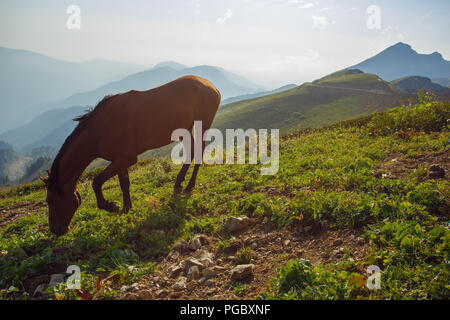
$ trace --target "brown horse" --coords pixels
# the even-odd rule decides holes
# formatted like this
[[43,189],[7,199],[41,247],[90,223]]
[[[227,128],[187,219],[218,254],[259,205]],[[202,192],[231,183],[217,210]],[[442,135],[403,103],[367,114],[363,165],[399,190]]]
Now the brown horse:
[[[105,200],[102,191],[102,185],[113,176],[118,175],[123,197],[123,212],[128,212],[132,206],[130,198],[128,168],[137,162],[137,156],[145,151],[170,144],[172,131],[181,128],[192,131],[193,121],[202,121],[203,132],[209,129],[219,106],[221,98],[219,91],[207,80],[194,76],[185,76],[162,86],[148,91],[133,91],[105,97],[92,111],[75,119],[79,124],[65,141],[53,163],[47,179],[41,178],[46,184],[49,213],[49,226],[52,233],[59,235],[67,233],[70,222],[81,202],[81,198],[76,186],[81,174],[93,159],[102,158],[111,162],[107,168],[94,178],[92,185],[96,195],[98,208],[117,213],[120,209],[112,202]],[[180,193],[190,163],[186,162],[182,167],[175,182],[174,191]],[[189,193],[195,185],[196,178],[200,164],[195,164],[193,173],[185,191]],[[191,133],[191,146],[194,142]],[[195,156],[192,149],[191,159]]]

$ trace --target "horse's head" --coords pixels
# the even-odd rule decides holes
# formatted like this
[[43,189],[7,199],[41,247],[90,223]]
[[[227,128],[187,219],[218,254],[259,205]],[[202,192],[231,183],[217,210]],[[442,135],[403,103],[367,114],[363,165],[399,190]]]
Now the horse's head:
[[47,196],[46,200],[48,204],[49,212],[49,227],[51,232],[59,236],[67,233],[70,222],[75,212],[78,208],[81,203],[81,197],[77,189],[73,192],[66,192],[62,190],[59,190],[54,186],[49,183],[49,179],[41,178],[42,182],[43,180],[46,185],[47,189]]

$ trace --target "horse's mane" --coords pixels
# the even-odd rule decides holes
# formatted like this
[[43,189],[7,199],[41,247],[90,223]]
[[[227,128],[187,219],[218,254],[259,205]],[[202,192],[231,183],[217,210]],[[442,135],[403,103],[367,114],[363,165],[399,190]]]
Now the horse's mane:
[[78,124],[70,135],[66,139],[63,144],[53,162],[48,179],[48,187],[56,189],[56,191],[60,191],[58,182],[59,172],[59,164],[62,157],[65,153],[67,149],[75,139],[83,130],[89,122],[88,120],[92,119],[94,115],[98,113],[102,108],[110,99],[117,95],[107,95],[100,101],[99,101],[95,107],[90,107],[86,109],[85,113],[79,116],[74,118],[73,121],[77,121]]

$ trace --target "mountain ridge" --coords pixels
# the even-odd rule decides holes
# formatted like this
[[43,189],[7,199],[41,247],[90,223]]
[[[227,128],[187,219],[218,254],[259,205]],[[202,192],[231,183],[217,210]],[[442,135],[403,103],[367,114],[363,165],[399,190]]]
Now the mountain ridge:
[[450,75],[450,61],[445,60],[440,52],[434,52],[430,54],[421,54],[412,49],[411,45],[400,42],[387,48],[375,55],[353,66],[348,69],[359,69],[367,73],[373,73],[378,75],[385,80],[390,81],[404,77],[416,75],[431,78],[448,78]]

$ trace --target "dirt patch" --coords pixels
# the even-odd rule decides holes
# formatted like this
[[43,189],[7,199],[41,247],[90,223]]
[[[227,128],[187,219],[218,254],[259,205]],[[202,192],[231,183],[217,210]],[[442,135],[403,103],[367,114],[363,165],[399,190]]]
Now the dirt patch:
[[[393,153],[385,160],[381,164],[377,169],[377,174],[381,176],[385,174],[385,178],[405,179],[418,169],[420,166],[427,170],[431,165],[436,164],[445,170],[445,179],[449,180],[450,166],[450,150],[446,150],[441,152],[431,153],[426,153],[414,156],[406,156],[400,153]],[[419,181],[425,180],[428,178],[426,174],[427,172],[423,176],[418,177]]]
[[27,215],[31,215],[41,212],[39,211],[46,206],[42,203],[38,203],[31,201],[24,201],[26,202],[21,202],[9,207],[5,208],[0,208],[0,229],[2,229],[18,220],[20,218]]
[[[182,270],[177,276],[170,276],[169,270],[179,264],[183,269],[183,262],[192,255],[192,251],[183,254],[173,251],[168,254],[158,266],[158,271],[151,275],[143,278],[120,297],[120,299],[253,299],[258,293],[269,290],[270,284],[270,279],[276,276],[277,270],[290,260],[297,258],[304,258],[309,260],[315,265],[322,263],[343,261],[349,257],[359,260],[364,258],[368,250],[368,242],[360,237],[362,231],[349,229],[345,230],[330,230],[303,225],[299,222],[280,229],[266,219],[252,220],[252,225],[243,231],[234,234],[235,240],[229,248],[217,250],[219,238],[209,237],[209,244],[201,248],[213,254],[214,265],[223,270],[217,276],[207,281],[193,280],[186,279]],[[243,262],[239,260],[236,253],[243,248],[249,248],[253,259],[249,262],[255,266],[252,275],[240,282],[239,292],[235,292],[231,278],[232,269]]]

